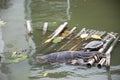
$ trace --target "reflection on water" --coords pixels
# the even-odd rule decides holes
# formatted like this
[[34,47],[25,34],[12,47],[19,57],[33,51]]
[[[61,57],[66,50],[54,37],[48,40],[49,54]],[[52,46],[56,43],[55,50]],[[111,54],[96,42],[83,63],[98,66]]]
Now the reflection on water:
[[27,36],[29,48],[29,52],[28,53],[30,57],[37,51],[35,51],[36,47],[35,44],[33,40],[33,36],[31,35],[29,36]]
[[[105,80],[119,80],[120,76],[119,75],[120,68],[119,64],[118,66],[111,66],[111,69],[109,70],[103,69],[105,68],[101,69],[96,69],[96,67],[91,68],[89,69],[83,66],[76,66],[68,65],[60,64],[62,65],[57,66],[59,65],[38,65],[31,67],[31,69],[29,77],[32,80],[40,80],[38,79],[47,80],[56,80],[56,77],[59,80],[59,79],[62,80],[67,80],[65,79],[74,80],[72,79],[76,80],[80,79],[85,80],[102,80],[100,79]],[[44,76],[45,73],[47,73],[47,76]]]
[[0,66],[0,80],[9,80],[8,77],[8,76],[10,73],[9,68],[6,66],[8,65],[2,64]]
[[113,80],[111,78],[111,74],[110,70],[108,70],[106,71],[108,78],[108,80]]
[[[57,80],[65,80],[67,79],[72,80],[76,80],[80,79],[85,80],[94,80],[98,79],[96,80],[102,80],[100,79],[105,80],[117,80],[119,79],[119,75],[118,77],[116,72],[116,74],[114,73],[113,75],[113,72],[117,70],[118,71],[120,70],[120,66],[113,66],[112,65],[111,70],[107,70],[107,72],[104,68],[102,69],[96,69],[96,67],[91,68],[89,69],[83,66],[78,66],[66,65],[62,64],[58,66],[54,65],[50,66],[52,65],[43,65],[45,66],[41,65],[34,66],[36,65],[34,65],[31,69],[29,78],[32,80],[40,80],[38,79],[46,80],[50,80],[48,79],[52,80],[56,80],[57,77]],[[44,76],[44,73],[47,73],[47,76]],[[44,66],[44,70],[43,68]]]
[[52,30],[56,28],[56,23],[58,26],[58,21],[59,23],[70,20],[70,0],[39,0],[41,1],[36,0],[32,0],[31,8],[32,12],[32,15],[33,27],[37,27],[41,28],[42,27],[44,22],[49,22],[49,27],[50,27],[54,28]]
[[8,8],[9,2],[9,0],[0,0],[0,9],[4,9]]
[[[33,22],[37,22],[35,21],[40,22],[50,21],[48,22],[52,21],[51,22],[57,21],[55,22],[60,21],[66,21],[67,19],[66,11],[69,12],[65,9],[67,9],[67,6],[69,11],[69,0],[68,3],[68,7],[67,5],[66,7],[67,1],[65,0],[60,0],[62,1],[56,0],[50,0],[52,1],[46,0],[39,0],[41,1],[36,0],[32,0],[32,14]],[[59,17],[60,16],[62,17]]]
[[25,0],[25,5],[24,3],[25,11],[25,15],[26,13],[25,18],[27,20],[31,20],[31,2],[32,4],[31,0]]

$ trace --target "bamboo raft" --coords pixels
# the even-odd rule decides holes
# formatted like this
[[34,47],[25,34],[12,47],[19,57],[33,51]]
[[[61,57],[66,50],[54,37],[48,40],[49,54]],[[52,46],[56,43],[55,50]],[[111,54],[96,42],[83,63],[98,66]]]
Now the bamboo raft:
[[[76,27],[74,27],[70,30],[68,30],[67,26],[68,24],[66,21],[65,23],[59,26],[52,34],[48,36],[48,39],[44,40],[42,45],[41,43],[41,46],[39,46],[40,52],[45,52],[45,54],[56,52],[65,51],[84,51],[84,49],[83,49],[85,46],[86,45],[90,42],[96,40],[100,41],[105,40],[106,40],[106,41],[100,49],[96,51],[104,53],[106,56],[100,59],[97,58],[97,56],[93,56],[93,58],[89,59],[87,63],[86,64],[87,67],[97,66],[98,68],[102,68],[104,65],[108,70],[110,67],[110,57],[112,56],[110,56],[113,49],[119,39],[118,33],[102,31],[92,29],[88,29],[84,28],[79,31],[77,32],[79,33],[76,33],[77,31],[75,33]],[[45,25],[46,23],[45,27],[43,27],[43,33],[46,34],[47,34],[47,32],[45,28],[47,28],[46,25],[48,26],[48,25],[46,22]],[[59,37],[60,37],[61,41],[55,43],[54,40],[58,38]],[[66,35],[65,31],[68,31],[68,33]],[[61,35],[64,34],[64,36]]]

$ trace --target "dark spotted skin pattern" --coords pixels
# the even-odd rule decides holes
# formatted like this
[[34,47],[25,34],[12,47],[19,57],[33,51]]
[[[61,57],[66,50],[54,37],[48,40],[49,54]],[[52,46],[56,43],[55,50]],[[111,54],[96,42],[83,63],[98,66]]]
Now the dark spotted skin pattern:
[[53,63],[57,62],[58,63],[71,63],[72,60],[76,60],[83,59],[84,60],[89,59],[96,55],[100,57],[103,57],[104,56],[103,53],[101,53],[97,51],[88,52],[76,51],[64,51],[60,52],[57,52],[45,55],[41,56],[37,56],[36,59],[36,61],[40,63],[44,63],[48,62]]

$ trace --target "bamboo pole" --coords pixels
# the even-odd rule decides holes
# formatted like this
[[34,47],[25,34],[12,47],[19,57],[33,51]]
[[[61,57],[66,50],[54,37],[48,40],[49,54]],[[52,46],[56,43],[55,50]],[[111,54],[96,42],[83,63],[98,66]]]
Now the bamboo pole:
[[45,35],[47,31],[48,26],[48,22],[45,22],[43,28],[43,35]]
[[[88,36],[82,38],[82,41],[80,41],[75,45],[69,49],[70,51],[74,50],[74,51],[78,49],[78,48],[81,44],[81,43],[89,38],[90,38],[91,35],[97,32],[95,31],[97,30],[86,30],[85,34],[86,33],[89,32]],[[84,34],[84,33],[83,32],[83,34]],[[82,34],[81,33],[81,35],[82,35]]]
[[59,27],[58,30],[55,31],[55,34],[50,38],[53,39],[60,34],[67,25],[69,23],[65,22],[64,23],[64,24]]
[[66,28],[68,23],[67,22],[63,22],[65,23],[61,25],[48,37],[51,37],[44,42],[45,43],[49,43],[50,42],[56,37]]
[[42,49],[48,45],[48,43],[49,45],[51,41],[56,37],[66,28],[68,23],[67,22],[63,22],[65,23],[61,25],[49,36],[48,35],[49,38],[43,42],[41,46],[39,46],[39,48],[42,47],[44,47],[40,49]]
[[89,60],[86,65],[88,68],[91,68],[95,61],[95,59],[93,58]]
[[[106,44],[104,44],[103,48],[100,49],[99,52],[105,52],[105,50],[110,44],[112,42],[111,46],[109,47],[109,49],[106,52],[105,54],[106,55],[106,58],[103,57],[99,62],[97,66],[98,68],[102,68],[102,67],[105,63],[107,58],[107,56],[106,53],[109,53],[110,54],[111,51],[112,51],[112,49],[110,49],[110,47],[111,47],[113,48],[112,45],[114,46],[115,44],[113,45],[114,42],[117,38],[113,41],[113,37],[110,38],[108,42],[106,42]],[[114,34],[115,37],[117,35],[117,33]],[[110,61],[108,60],[108,65]],[[108,68],[109,68],[109,65]],[[113,41],[113,42],[112,41]]]
[[[44,44],[51,42],[51,37],[55,35],[56,35],[56,31],[57,33],[63,24],[61,24],[54,32],[49,35],[47,40],[43,40],[42,42],[42,46]],[[67,27],[66,25],[65,27]],[[49,42],[47,42],[47,41],[48,41]]]
[[89,68],[93,66],[91,65],[94,65],[94,63],[99,61],[100,60],[99,56],[95,55],[94,54],[93,58],[89,59],[87,63],[86,62],[86,66]]
[[107,78],[108,80],[112,80],[110,70],[105,71],[107,72]]
[[[95,61],[99,61],[98,60],[97,57],[93,56],[94,57],[87,62],[87,67],[91,67],[95,62]],[[102,51],[100,48],[99,52],[103,52],[106,47],[107,47],[108,43],[110,43],[111,40],[112,42],[113,37],[111,37],[109,41],[105,44],[104,48],[102,48]],[[105,58],[101,59],[98,65],[98,68],[102,68],[100,67],[105,63],[105,59],[103,59]],[[106,36],[105,38],[107,38]],[[101,33],[101,35],[102,35],[102,34]],[[115,35],[116,37],[116,34]],[[96,59],[97,59],[97,60],[96,60]]]
[[78,27],[73,27],[70,31],[66,36],[66,37],[73,33],[76,29]]
[[[76,27],[73,27],[67,35],[62,38],[62,41],[67,37],[73,33],[75,31]],[[51,50],[56,51],[56,47],[55,49],[54,47],[60,44],[52,44],[51,46],[47,48],[47,51]],[[53,50],[53,48],[54,48],[54,49]]]
[[101,31],[98,35],[101,37],[105,35],[106,33],[106,31]]
[[110,61],[111,55],[110,55],[113,49],[119,38],[119,35],[114,41],[106,52],[105,55],[106,53],[106,62],[105,66],[106,64],[106,69],[109,69],[110,67]]
[[91,38],[92,35],[98,32],[98,31],[90,29],[92,30],[90,31],[87,38],[86,39],[86,40]]
[[104,64],[106,60],[106,58],[102,58],[99,62],[97,66],[98,68],[102,68],[102,67]]
[[82,43],[86,37],[87,37],[89,36],[83,37],[81,38],[81,35],[86,33],[89,32],[88,28],[85,32],[80,35],[80,37],[82,40],[81,40],[76,44],[69,49],[69,51],[72,51],[76,49],[76,47]]
[[27,26],[27,31],[30,36],[32,33],[33,33],[31,25],[31,21],[30,20],[26,20],[26,26],[27,24],[26,28]]
[[74,37],[68,41],[57,50],[58,51],[62,50],[65,46],[66,46],[76,38],[80,36],[83,32],[85,32],[86,29],[84,28],[80,31],[79,32],[79,33],[74,36],[76,37]]
[[[89,39],[92,38],[92,35],[98,35],[100,37],[104,36],[106,33],[105,31],[94,31],[96,32],[93,31],[89,36],[88,40]],[[94,38],[93,37],[93,39],[94,39]],[[79,46],[78,45],[78,47],[79,47]]]
[[[63,24],[61,25],[50,35],[47,37],[51,37],[57,33],[63,26]],[[69,23],[66,22],[63,23],[66,25],[65,28],[67,25]]]
[[[100,50],[99,48],[99,52],[102,52],[103,53],[107,47],[109,42],[110,42],[110,39],[109,37],[111,36],[108,35],[104,37],[103,42],[105,40],[109,40],[109,41],[106,42]],[[97,66],[99,69],[102,68],[102,67],[104,64],[106,60],[106,58],[103,58],[98,62]]]
[[[113,35],[116,36],[118,34],[116,33],[111,33],[113,32],[109,33],[107,37],[104,39],[102,39],[106,41],[102,48],[98,50],[100,51],[98,52],[105,52],[106,49],[114,39],[114,37],[110,36]],[[110,33],[111,35],[109,35]]]

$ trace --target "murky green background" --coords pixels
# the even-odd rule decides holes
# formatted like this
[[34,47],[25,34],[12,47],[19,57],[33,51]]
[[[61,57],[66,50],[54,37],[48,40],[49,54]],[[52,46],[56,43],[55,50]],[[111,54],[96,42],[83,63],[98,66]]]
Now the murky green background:
[[[44,39],[61,24],[66,21],[68,22],[68,28],[72,29],[72,27],[76,26],[78,30],[82,29],[84,27],[91,29],[102,30],[110,32],[112,31],[120,34],[120,12],[119,8],[120,2],[119,0],[9,0],[7,7],[8,5],[8,7],[4,9],[0,9],[0,18],[7,22],[7,23],[3,28],[2,26],[3,35],[3,39],[5,43],[4,52],[10,51],[14,51],[23,49],[31,47],[35,48],[36,46],[40,45],[43,39]],[[89,69],[83,66],[59,65],[61,66],[44,65],[46,66],[40,65],[36,65],[33,63],[30,64],[28,60],[23,61],[18,63],[7,64],[3,64],[3,65],[0,72],[0,79],[5,80],[120,80],[120,54],[119,50],[120,46],[120,43],[118,43],[112,53],[111,62],[111,71],[107,73],[105,69],[104,68],[100,69],[99,69],[95,67]],[[33,34],[32,38],[29,38],[26,32],[26,29],[25,20],[28,19],[32,20]],[[45,37],[44,35],[43,37],[41,30],[45,21],[49,23],[48,30],[49,30]],[[45,49],[42,53],[39,49],[35,50],[28,54],[41,54],[45,53]],[[47,77],[42,76],[45,72],[49,74],[48,75]]]

